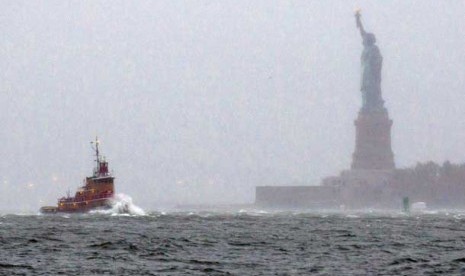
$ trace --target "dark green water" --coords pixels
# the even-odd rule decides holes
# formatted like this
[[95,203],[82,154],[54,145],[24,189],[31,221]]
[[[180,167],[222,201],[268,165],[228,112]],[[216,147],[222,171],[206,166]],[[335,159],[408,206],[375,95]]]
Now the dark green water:
[[21,215],[0,215],[0,275],[219,275],[411,275],[428,274],[465,275],[465,214],[453,213],[422,214],[406,216],[399,213],[385,214],[362,213],[340,214],[280,212],[273,213],[240,211],[236,212],[186,212],[150,213],[144,216],[105,215],[96,214],[61,216]]

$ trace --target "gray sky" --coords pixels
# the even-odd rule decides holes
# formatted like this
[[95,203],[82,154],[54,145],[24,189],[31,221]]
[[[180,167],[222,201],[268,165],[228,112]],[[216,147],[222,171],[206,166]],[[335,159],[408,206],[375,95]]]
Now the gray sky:
[[417,161],[464,162],[465,120],[465,1],[288,1],[231,1],[0,1],[0,108],[2,112],[0,119],[0,178],[0,210],[35,210],[42,204],[52,204],[69,189],[73,192],[91,172],[93,164],[89,142],[97,135],[101,138],[102,149],[115,173],[117,191],[133,196],[135,203],[147,209],[174,203],[212,203],[253,202],[255,185],[318,184],[321,178],[349,168],[354,145],[354,124],[361,100],[359,88],[361,39],[355,26],[353,11],[360,6],[365,29],[375,33],[384,59],[382,88],[386,105],[393,120],[393,148],[397,167],[413,166]]

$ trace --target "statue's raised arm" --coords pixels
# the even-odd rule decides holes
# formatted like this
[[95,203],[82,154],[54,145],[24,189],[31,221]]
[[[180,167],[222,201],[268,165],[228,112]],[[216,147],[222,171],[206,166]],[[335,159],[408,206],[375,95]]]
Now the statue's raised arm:
[[361,16],[360,9],[359,9],[355,11],[356,25],[357,27],[360,31],[360,35],[361,33],[362,39],[364,37],[366,33],[361,22],[360,18]]

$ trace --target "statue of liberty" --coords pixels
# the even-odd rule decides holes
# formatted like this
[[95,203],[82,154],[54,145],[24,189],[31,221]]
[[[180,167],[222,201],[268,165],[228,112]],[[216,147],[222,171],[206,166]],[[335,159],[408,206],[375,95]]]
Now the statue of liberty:
[[361,79],[362,105],[362,111],[375,111],[383,109],[383,102],[381,94],[381,81],[382,57],[379,48],[375,45],[376,39],[374,34],[366,32],[364,29],[360,19],[361,15],[359,10],[355,14],[357,27],[360,31],[362,38],[364,47],[361,58],[361,68],[362,66]]

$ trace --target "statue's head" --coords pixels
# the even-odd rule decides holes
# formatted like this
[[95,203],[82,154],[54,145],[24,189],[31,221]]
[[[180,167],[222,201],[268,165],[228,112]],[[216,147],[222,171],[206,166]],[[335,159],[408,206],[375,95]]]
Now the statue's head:
[[376,38],[374,34],[372,33],[366,33],[363,38],[363,45],[368,46],[374,45],[376,42]]

